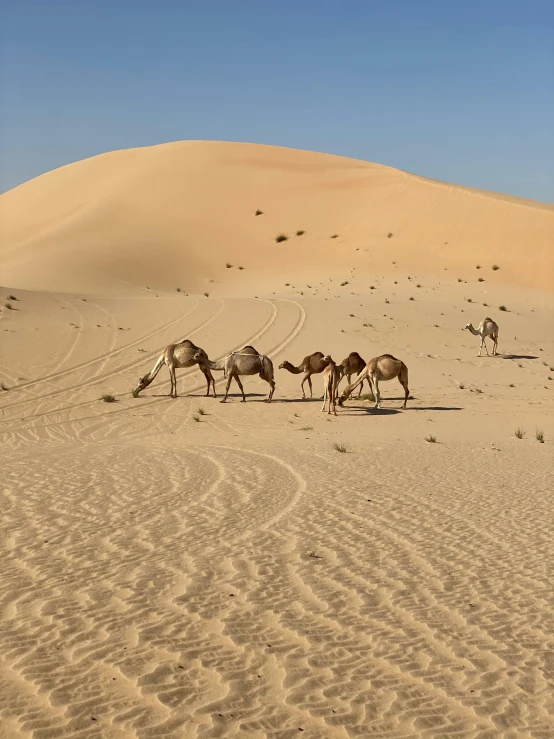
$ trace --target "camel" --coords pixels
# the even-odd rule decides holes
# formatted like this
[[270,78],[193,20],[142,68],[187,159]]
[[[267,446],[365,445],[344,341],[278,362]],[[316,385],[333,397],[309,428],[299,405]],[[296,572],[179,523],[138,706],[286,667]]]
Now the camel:
[[168,367],[171,381],[171,387],[170,396],[176,398],[177,396],[177,386],[175,368],[187,368],[198,364],[207,381],[207,385],[206,398],[210,393],[210,386],[213,386],[213,394],[216,398],[215,381],[209,369],[201,364],[201,358],[207,359],[207,353],[188,339],[178,343],[168,345],[156,362],[152,370],[146,375],[140,378],[136,387],[133,391],[134,398],[153,381],[165,363]]
[[324,388],[323,405],[320,412],[324,412],[328,400],[328,414],[331,414],[331,406],[334,414],[337,415],[336,408],[336,401],[338,385],[343,375],[343,369],[342,365],[337,365],[330,356],[326,356],[325,360],[327,364],[323,372],[323,384]]
[[[351,352],[341,363],[342,369],[342,376],[346,376],[348,384],[350,384],[352,375],[356,374],[358,376],[362,372],[366,365],[366,361],[356,352]],[[363,380],[359,388],[358,398],[361,395],[363,386]]]
[[357,380],[351,385],[349,384],[339,399],[339,405],[342,406],[344,402],[350,395],[354,389],[366,379],[368,380],[371,390],[375,397],[375,408],[380,408],[380,402],[379,381],[387,381],[397,378],[404,389],[405,395],[404,403],[402,408],[406,410],[409,395],[408,382],[408,368],[403,362],[389,354],[385,354],[374,358],[367,363],[365,368],[358,376]]
[[266,402],[271,402],[275,388],[273,362],[266,356],[261,354],[251,346],[246,346],[240,351],[231,353],[223,360],[213,362],[200,352],[193,356],[206,370],[223,370],[227,381],[225,396],[220,402],[226,403],[231,382],[234,377],[242,393],[242,403],[247,401],[239,375],[253,375],[257,374],[270,385],[270,391]]
[[485,347],[488,357],[489,353],[485,341],[485,337],[490,337],[493,342],[493,349],[492,354],[494,357],[497,353],[498,335],[499,329],[498,324],[489,317],[485,317],[476,330],[470,322],[463,328],[470,331],[474,335],[481,337],[481,342],[479,354],[479,358],[482,354],[482,348]]
[[310,397],[313,397],[311,375],[321,373],[327,365],[325,356],[320,352],[316,352],[306,356],[298,366],[293,365],[286,360],[279,365],[279,369],[285,369],[293,374],[304,374],[301,384],[303,399],[307,398],[303,387],[307,380],[310,391]]

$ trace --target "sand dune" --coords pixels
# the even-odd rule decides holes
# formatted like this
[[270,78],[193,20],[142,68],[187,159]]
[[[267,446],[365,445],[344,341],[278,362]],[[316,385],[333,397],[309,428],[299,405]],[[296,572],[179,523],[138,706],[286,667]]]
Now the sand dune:
[[[463,188],[418,177],[384,166],[329,155],[265,146],[191,141],[108,153],[52,171],[20,186],[0,197],[0,253],[4,283],[29,289],[112,293],[147,285],[159,290],[176,288],[176,280],[185,291],[202,292],[223,279],[230,289],[225,263],[229,262],[256,273],[271,270],[285,276],[350,266],[368,272],[389,270],[393,261],[401,261],[407,270],[418,268],[438,274],[445,268],[467,270],[482,262],[502,266],[497,279],[545,290],[554,287],[554,206]],[[276,246],[274,239],[282,231],[293,238]],[[239,294],[246,282],[233,272]],[[293,237],[299,229],[305,232],[301,237]],[[255,218],[256,208],[264,213]]]
[[[552,653],[554,597],[548,565],[553,555],[552,463],[554,368],[553,297],[548,272],[551,207],[429,181],[373,164],[276,148],[189,142],[105,155],[46,174],[1,197],[2,227],[0,309],[0,543],[0,733],[1,739],[99,737],[110,739],[268,739],[420,738],[546,739],[554,722]],[[367,400],[350,399],[334,418],[320,412],[321,376],[314,376],[314,400],[300,401],[300,376],[276,369],[285,358],[295,363],[317,349],[339,360],[355,349],[367,359],[387,351],[407,362],[412,396],[405,412],[399,383],[382,383],[383,408],[378,413]],[[276,367],[275,401],[266,405],[267,386],[259,377],[245,378],[246,404],[234,389],[227,405],[203,396],[206,381],[196,367],[178,371],[179,399],[169,399],[166,369],[137,399],[129,392],[168,343],[189,337],[216,359],[248,343],[270,356]],[[487,314],[500,323],[499,356],[478,358],[479,339],[460,329]],[[272,239],[282,230],[292,237],[278,246]]]

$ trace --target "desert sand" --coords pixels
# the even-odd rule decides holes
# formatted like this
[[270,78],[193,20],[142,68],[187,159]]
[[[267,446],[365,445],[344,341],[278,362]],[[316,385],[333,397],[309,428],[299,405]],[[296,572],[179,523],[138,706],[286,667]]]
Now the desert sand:
[[[434,181],[368,162],[274,147],[214,142],[181,142],[141,149],[112,152],[49,172],[0,196],[0,431],[1,435],[0,732],[1,738],[251,738],[427,737],[547,739],[554,728],[553,454],[554,332],[554,206]],[[403,412],[403,391],[396,380],[381,384],[382,408],[353,397],[333,416],[321,413],[322,378],[314,375],[314,400],[301,400],[300,377],[277,368],[319,350],[340,361],[353,350],[368,359],[389,352],[408,365],[411,397]],[[204,397],[205,379],[197,368],[177,370],[179,398],[170,399],[167,368],[137,399],[130,392],[168,344],[189,337],[215,360],[250,343],[273,360],[277,387],[273,403],[265,404],[268,386],[258,377],[243,378],[248,402],[241,403],[236,385],[226,406],[219,403],[225,380],[216,372],[218,399]],[[462,328],[487,316],[500,324],[498,357],[478,356],[480,339]]]

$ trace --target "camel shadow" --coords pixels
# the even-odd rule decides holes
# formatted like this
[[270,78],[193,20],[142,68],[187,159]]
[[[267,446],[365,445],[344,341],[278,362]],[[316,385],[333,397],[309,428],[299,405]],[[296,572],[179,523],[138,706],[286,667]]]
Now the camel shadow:
[[341,414],[344,415],[344,412],[347,411],[353,412],[358,414],[362,413],[366,415],[383,416],[387,416],[399,414],[404,411],[400,409],[384,408],[379,408],[371,407],[369,408],[365,407],[345,406],[341,406],[342,412]]
[[530,355],[504,354],[506,355],[501,355],[503,359],[516,360],[531,360],[538,359],[538,356]]
[[315,397],[311,398],[274,398],[271,402],[282,403],[298,403],[302,404],[311,403],[320,403],[323,401],[323,397]]

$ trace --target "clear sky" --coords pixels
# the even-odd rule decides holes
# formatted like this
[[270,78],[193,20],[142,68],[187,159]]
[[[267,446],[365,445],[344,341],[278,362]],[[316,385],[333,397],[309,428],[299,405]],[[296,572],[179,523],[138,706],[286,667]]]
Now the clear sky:
[[379,162],[433,178],[554,202],[554,0],[173,0],[0,0],[0,190],[6,190],[49,169],[109,150],[187,139],[212,139],[266,143],[328,152]]

